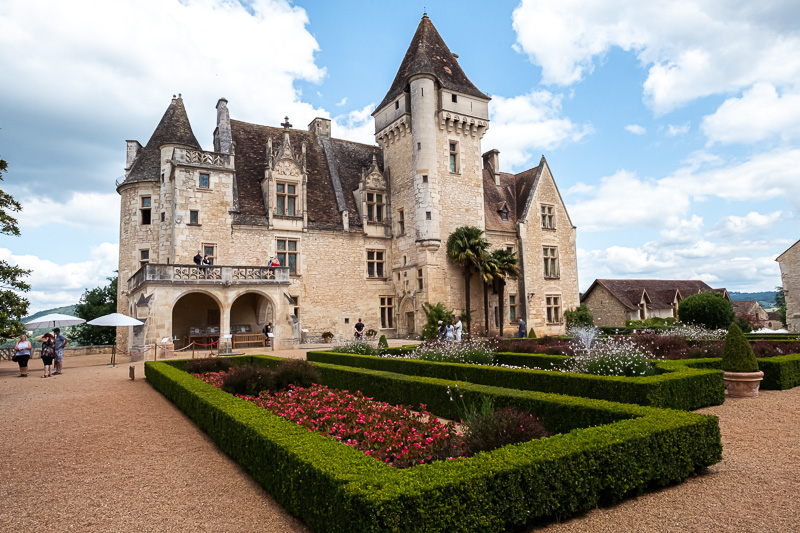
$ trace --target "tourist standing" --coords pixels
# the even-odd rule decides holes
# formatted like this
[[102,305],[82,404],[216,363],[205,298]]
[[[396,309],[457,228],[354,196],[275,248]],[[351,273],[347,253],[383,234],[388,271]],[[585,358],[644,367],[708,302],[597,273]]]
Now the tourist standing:
[[199,249],[197,253],[194,257],[193,260],[195,264],[199,266],[202,264],[203,260],[203,258],[200,250]]
[[446,326],[445,337],[445,341],[448,342],[453,342],[454,338],[454,327],[451,323]]
[[54,336],[55,362],[55,371],[51,374],[58,375],[62,374],[63,363],[64,347],[70,341],[60,332],[60,328],[55,328],[53,331]]
[[52,376],[52,367],[55,356],[54,339],[53,335],[50,333],[45,333],[42,337],[38,339],[42,343],[41,354],[41,358],[44,366],[43,371],[43,378],[50,377]]
[[525,338],[526,336],[526,324],[522,318],[520,318],[518,324],[519,329],[518,330],[517,337],[520,338]]
[[359,340],[363,338],[363,332],[365,328],[365,324],[363,323],[361,318],[358,318],[358,322],[355,324],[354,329],[354,338]]
[[22,334],[19,338],[19,340],[15,345],[15,355],[12,359],[18,363],[20,373],[18,377],[28,377],[28,363],[31,351],[31,344],[26,335]]
[[446,327],[443,322],[442,320],[438,321],[437,339],[440,340],[444,340],[446,333]]
[[454,329],[455,341],[457,342],[461,342],[462,338],[462,325],[461,316],[457,316],[457,322],[455,325]]

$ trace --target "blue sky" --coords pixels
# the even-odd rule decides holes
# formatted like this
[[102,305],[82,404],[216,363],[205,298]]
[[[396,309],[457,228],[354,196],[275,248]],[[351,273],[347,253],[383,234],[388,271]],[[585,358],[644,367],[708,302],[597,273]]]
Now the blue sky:
[[126,138],[146,142],[174,94],[181,92],[195,133],[204,148],[211,149],[217,98],[226,96],[233,119],[277,126],[285,115],[299,128],[317,116],[332,117],[335,137],[374,143],[371,112],[389,88],[424,9],[474,84],[492,97],[490,130],[483,140],[483,149],[499,148],[502,171],[515,172],[531,167],[545,154],[578,230],[579,272],[582,291],[596,278],[698,278],[730,290],[769,290],[781,283],[775,257],[798,239],[796,212],[800,203],[800,30],[800,8],[796,2],[633,2],[527,1],[486,3],[466,1],[380,2],[184,0],[117,0],[113,2],[8,0],[0,4],[0,58],[6,82],[0,85],[0,155],[10,164],[4,187],[22,202],[21,238],[0,237],[0,257],[32,270],[31,311],[76,302],[85,289],[104,284],[116,267],[119,201],[113,182],[123,174]]

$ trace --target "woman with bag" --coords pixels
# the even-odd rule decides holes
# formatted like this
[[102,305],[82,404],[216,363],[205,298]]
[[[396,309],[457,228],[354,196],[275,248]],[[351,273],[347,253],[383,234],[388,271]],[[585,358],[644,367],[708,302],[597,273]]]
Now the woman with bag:
[[20,370],[20,375],[17,377],[28,377],[28,361],[30,357],[31,349],[31,344],[26,335],[22,334],[15,346],[15,353],[13,360],[17,362]]
[[46,333],[38,340],[42,343],[41,354],[41,358],[44,365],[44,371],[43,378],[50,377],[52,376],[52,366],[55,356],[54,339],[52,333]]

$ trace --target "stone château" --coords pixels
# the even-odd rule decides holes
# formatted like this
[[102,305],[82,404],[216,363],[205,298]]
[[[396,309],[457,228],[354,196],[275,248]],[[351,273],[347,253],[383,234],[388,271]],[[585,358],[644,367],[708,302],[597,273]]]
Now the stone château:
[[[220,336],[260,332],[265,322],[274,324],[276,346],[291,346],[330,331],[338,338],[350,338],[357,318],[389,338],[417,335],[426,321],[422,304],[442,302],[458,313],[465,305],[463,272],[446,258],[446,240],[457,227],[468,225],[483,229],[492,249],[505,248],[517,254],[522,272],[507,284],[503,303],[490,288],[490,332],[499,331],[498,305],[504,306],[505,330],[510,332],[520,317],[539,334],[564,333],[563,311],[577,306],[579,300],[574,228],[544,156],[537,167],[515,174],[501,172],[498,150],[482,151],[481,140],[489,126],[489,98],[472,84],[426,14],[420,23],[391,86],[374,113],[376,146],[335,139],[328,118],[315,118],[306,130],[294,129],[287,119],[279,128],[230,119],[227,99],[217,101],[213,151],[204,151],[196,139],[180,96],[174,98],[146,145],[128,140],[125,176],[116,186],[121,200],[118,310],[146,321],[143,327],[119,329],[120,345],[133,349],[169,338],[176,346]],[[470,289],[474,331],[484,333],[483,283],[474,275]],[[198,267],[192,261],[198,249],[212,264]],[[281,266],[269,267],[269,258],[276,258]]]

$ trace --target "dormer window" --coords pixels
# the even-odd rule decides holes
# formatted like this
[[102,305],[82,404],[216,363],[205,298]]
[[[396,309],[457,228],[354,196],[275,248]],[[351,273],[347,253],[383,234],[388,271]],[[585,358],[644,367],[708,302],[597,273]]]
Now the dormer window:
[[509,211],[507,207],[508,206],[503,206],[503,210],[499,211],[500,215],[502,221],[508,221],[509,219]]
[[367,192],[367,220],[370,222],[383,222],[384,211],[385,207],[384,198],[383,194]]
[[278,182],[276,185],[277,201],[277,215],[286,216],[296,216],[296,204],[297,200],[296,185],[287,183]]

